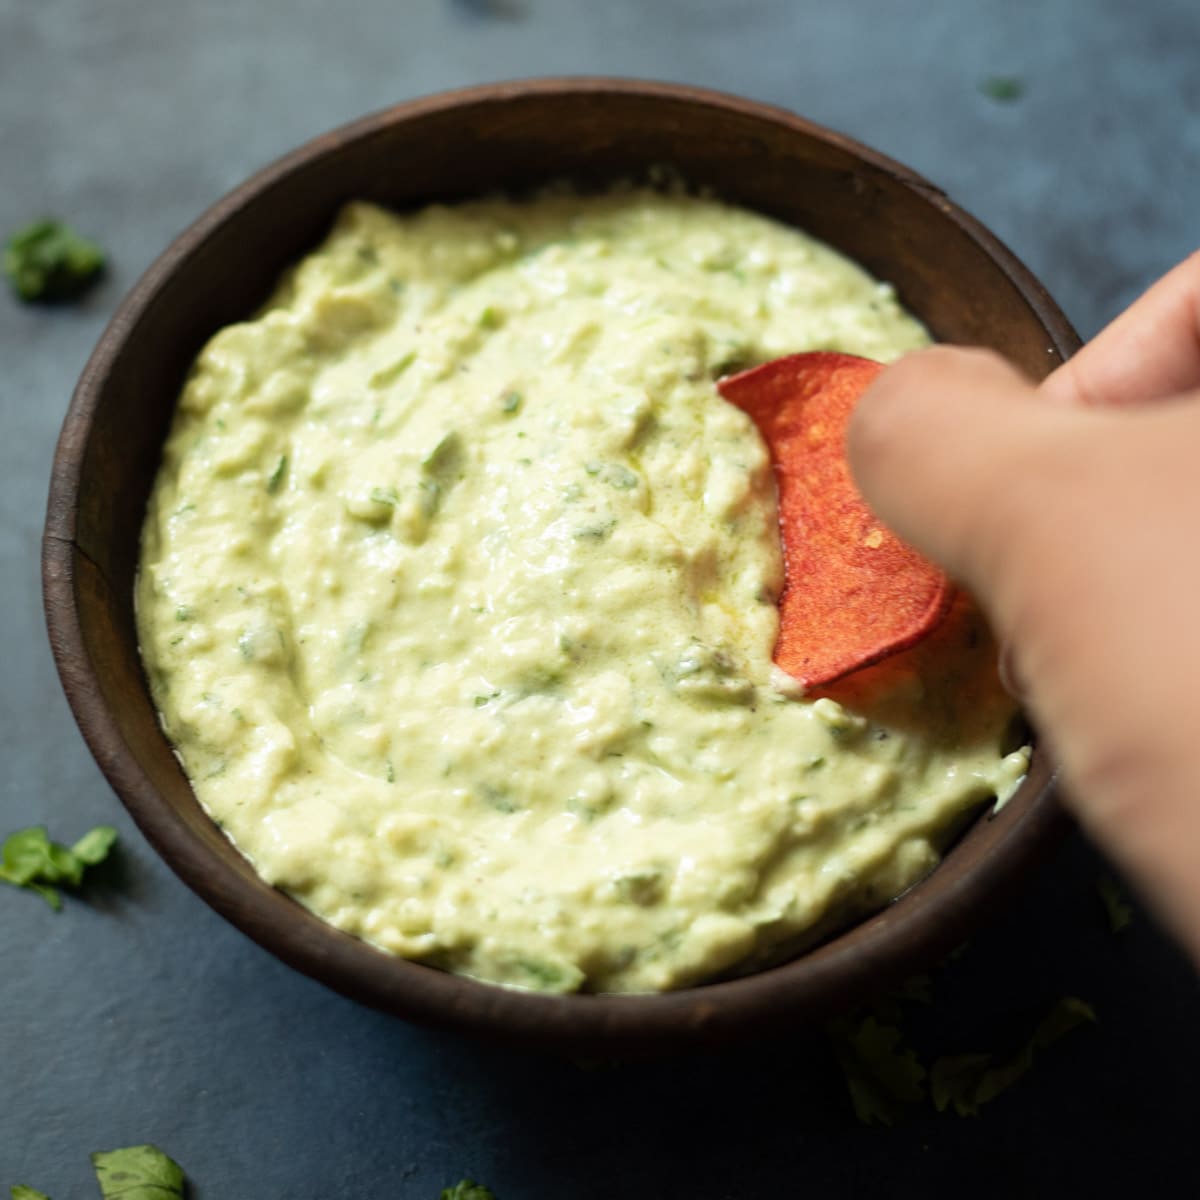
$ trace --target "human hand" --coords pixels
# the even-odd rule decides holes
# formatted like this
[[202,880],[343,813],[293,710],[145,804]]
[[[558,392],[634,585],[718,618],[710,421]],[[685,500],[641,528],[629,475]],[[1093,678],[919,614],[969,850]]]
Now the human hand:
[[987,610],[1033,719],[1062,762],[1066,798],[1084,824],[1134,879],[1200,962],[1200,253],[1167,275],[1083,350],[1038,387],[988,351],[936,348],[910,355],[882,373],[860,402],[849,429],[848,451],[856,482],[882,519],[967,587]]

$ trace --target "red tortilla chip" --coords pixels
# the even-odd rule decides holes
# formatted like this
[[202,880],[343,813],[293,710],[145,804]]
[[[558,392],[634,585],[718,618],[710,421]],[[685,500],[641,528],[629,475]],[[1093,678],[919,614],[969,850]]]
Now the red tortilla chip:
[[855,403],[882,366],[870,360],[833,352],[809,352],[782,358],[719,381],[719,393],[754,419],[770,451],[776,476],[786,578],[780,601],[780,630],[774,653],[774,663],[809,689],[830,682],[908,648],[933,631],[949,608],[954,590],[946,575],[895,536],[875,517],[853,483],[844,449],[846,427]]

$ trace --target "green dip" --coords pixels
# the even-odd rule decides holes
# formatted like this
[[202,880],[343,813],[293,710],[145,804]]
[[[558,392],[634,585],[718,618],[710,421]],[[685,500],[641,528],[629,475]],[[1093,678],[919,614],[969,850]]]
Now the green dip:
[[1003,753],[1013,706],[996,681],[993,648],[976,615],[960,607],[933,640],[818,697],[802,697],[771,665],[782,560],[768,457],[752,422],[715,393],[719,374],[796,351],[825,347],[887,360],[929,340],[884,284],[798,231],[710,200],[624,187],[594,198],[554,190],[527,202],[493,200],[396,216],[362,203],[346,207],[325,243],[290,273],[256,319],[224,329],[202,351],[184,388],[146,519],[136,600],[142,651],[163,724],[203,805],[263,875],[334,925],[397,954],[505,985],[549,991],[670,989],[752,966],[901,891],[932,868],[946,836],[983,801],[1008,795],[1027,767],[1026,752]]

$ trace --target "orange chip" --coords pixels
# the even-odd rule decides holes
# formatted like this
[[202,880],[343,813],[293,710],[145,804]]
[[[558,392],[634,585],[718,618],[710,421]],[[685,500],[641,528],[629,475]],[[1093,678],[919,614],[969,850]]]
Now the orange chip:
[[874,361],[834,352],[811,352],[782,358],[724,379],[717,384],[721,396],[747,413],[755,422],[770,451],[776,477],[786,579],[780,601],[780,630],[774,652],[774,663],[809,689],[830,682],[910,647],[934,630],[949,608],[954,590],[946,575],[889,531],[873,514],[853,483],[845,453],[845,431],[855,403],[882,366]]

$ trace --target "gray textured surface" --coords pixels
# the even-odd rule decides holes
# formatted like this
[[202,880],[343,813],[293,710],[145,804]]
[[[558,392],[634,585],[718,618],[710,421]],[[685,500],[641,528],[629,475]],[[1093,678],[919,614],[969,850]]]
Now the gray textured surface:
[[[466,1173],[489,1181],[502,1199],[633,1197],[897,1194],[1056,1195],[1065,1192],[1184,1194],[1194,1078],[1200,1066],[1195,978],[1142,917],[1121,940],[1106,934],[1091,889],[1096,860],[1074,842],[1032,883],[1026,897],[946,979],[930,1040],[958,1050],[1014,1033],[1022,1013],[1067,990],[1096,1001],[1103,1025],[1058,1049],[1025,1086],[973,1123],[929,1116],[891,1133],[857,1126],[819,1042],[803,1037],[772,1047],[661,1064],[594,1069],[527,1059],[419,1030],[362,1009],[289,972],[215,917],[160,864],[122,814],[84,749],[59,691],[42,630],[36,556],[49,460],[71,387],[117,300],[176,231],[247,173],[306,138],[362,113],[433,89],[530,74],[607,73],[691,81],[775,102],[855,136],[925,173],[1012,245],[1087,336],[1200,239],[1200,12],[1194,0],[847,1],[839,6],[810,0],[344,0],[210,0],[0,0],[0,232],[49,210],[69,217],[111,249],[111,276],[79,309],[30,310],[0,295],[0,598],[7,616],[0,653],[0,832],[41,821],[65,839],[104,819],[125,835],[117,867],[57,917],[33,897],[0,888],[0,1186],[27,1181],[60,1200],[92,1194],[87,1151],[152,1139],[185,1164],[201,1200],[428,1197]],[[1019,75],[1026,89],[1011,105],[988,100],[978,86],[989,75]]]

